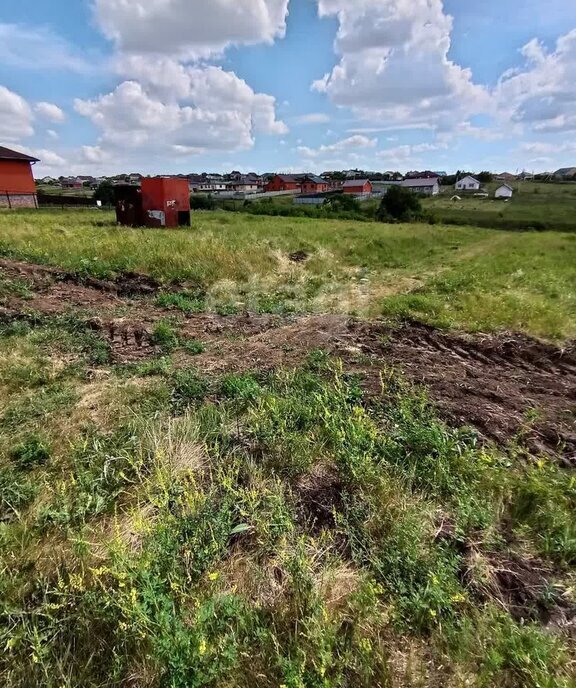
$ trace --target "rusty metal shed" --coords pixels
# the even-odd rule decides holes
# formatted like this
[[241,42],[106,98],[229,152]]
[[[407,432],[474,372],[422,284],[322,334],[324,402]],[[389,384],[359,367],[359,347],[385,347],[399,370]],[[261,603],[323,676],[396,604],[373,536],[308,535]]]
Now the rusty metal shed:
[[185,179],[156,177],[142,179],[142,203],[145,226],[174,228],[181,226],[189,226],[191,217],[190,195],[189,182]]

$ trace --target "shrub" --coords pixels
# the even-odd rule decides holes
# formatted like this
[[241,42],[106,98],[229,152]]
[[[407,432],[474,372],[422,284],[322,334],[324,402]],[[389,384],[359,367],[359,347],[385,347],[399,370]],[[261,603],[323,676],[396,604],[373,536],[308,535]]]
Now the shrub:
[[211,195],[196,194],[192,194],[190,198],[190,204],[192,210],[214,210],[215,206],[215,202]]
[[420,214],[422,210],[421,202],[417,195],[413,193],[408,189],[398,186],[392,186],[382,199],[381,203],[376,216],[379,221],[387,222],[391,220],[404,221],[408,221],[414,218]]

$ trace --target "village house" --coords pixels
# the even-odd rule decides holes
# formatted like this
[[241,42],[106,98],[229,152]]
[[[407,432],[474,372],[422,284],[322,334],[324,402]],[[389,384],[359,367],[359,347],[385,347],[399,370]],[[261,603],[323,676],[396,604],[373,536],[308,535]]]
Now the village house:
[[437,177],[429,177],[425,178],[418,178],[406,179],[399,185],[409,189],[414,193],[434,196],[440,194],[440,189],[439,182]]
[[264,187],[264,191],[268,193],[271,192],[286,192],[288,191],[301,192],[301,177],[304,175],[286,174],[275,174]]
[[458,191],[479,191],[481,188],[481,184],[478,180],[471,176],[467,176],[462,179],[456,182],[455,189]]
[[238,193],[250,194],[259,192],[261,189],[261,187],[256,180],[250,179],[246,177],[242,177],[235,181],[231,181],[227,183],[226,190],[231,191]]
[[37,158],[0,146],[0,207],[16,208],[37,207],[36,186],[32,171],[32,165],[39,161]]
[[512,198],[514,191],[512,187],[507,184],[504,184],[497,188],[495,192],[495,198]]
[[344,193],[357,195],[358,196],[366,196],[372,194],[373,190],[373,184],[368,180],[348,180],[343,184],[343,189]]
[[76,177],[69,177],[61,180],[61,187],[64,189],[79,189],[83,188],[83,184],[82,180]]
[[327,181],[319,176],[310,174],[302,177],[301,186],[301,190],[303,194],[327,193],[329,189],[329,185]]

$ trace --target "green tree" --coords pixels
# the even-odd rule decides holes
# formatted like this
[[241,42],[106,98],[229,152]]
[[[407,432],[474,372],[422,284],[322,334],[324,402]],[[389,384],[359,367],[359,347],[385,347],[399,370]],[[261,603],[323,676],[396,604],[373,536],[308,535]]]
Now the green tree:
[[348,194],[342,193],[328,197],[325,201],[324,205],[336,211],[360,212],[360,204],[354,197]]
[[417,195],[408,189],[400,186],[391,186],[383,197],[376,216],[377,220],[385,222],[392,220],[408,221],[421,213],[422,209],[421,202]]
[[112,183],[108,180],[103,180],[96,189],[93,196],[94,200],[101,201],[103,205],[107,206],[111,206],[115,204],[115,198],[114,187]]
[[481,171],[477,176],[478,181],[479,181],[484,184],[491,183],[493,180],[493,175],[491,172],[487,171]]

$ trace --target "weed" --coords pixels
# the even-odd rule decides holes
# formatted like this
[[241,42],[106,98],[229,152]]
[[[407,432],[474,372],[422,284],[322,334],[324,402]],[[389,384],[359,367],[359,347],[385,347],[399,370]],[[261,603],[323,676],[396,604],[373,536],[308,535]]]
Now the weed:
[[18,470],[23,471],[29,471],[39,466],[45,465],[49,461],[51,454],[50,447],[46,440],[39,435],[33,434],[27,437],[26,440],[14,447],[10,454],[11,460]]
[[152,342],[157,345],[162,347],[166,351],[171,351],[179,346],[179,337],[174,327],[170,322],[164,321],[160,321],[155,324],[152,334]]
[[161,307],[166,308],[174,308],[182,311],[187,314],[203,312],[206,308],[205,299],[205,291],[199,290],[194,292],[186,291],[171,293],[161,293],[156,298],[156,304]]
[[205,352],[206,346],[201,342],[197,340],[192,339],[188,339],[183,342],[182,346],[189,354],[194,355],[199,355]]

